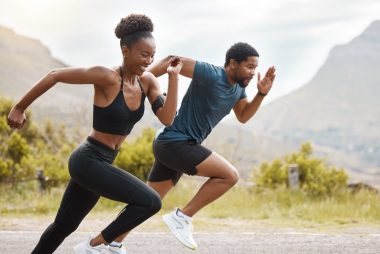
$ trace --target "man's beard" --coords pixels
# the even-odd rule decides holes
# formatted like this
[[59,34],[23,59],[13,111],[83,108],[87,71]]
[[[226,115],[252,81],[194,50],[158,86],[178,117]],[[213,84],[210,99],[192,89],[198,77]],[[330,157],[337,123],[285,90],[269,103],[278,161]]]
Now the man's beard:
[[238,80],[238,82],[237,82],[240,87],[245,88],[249,85],[248,84],[244,84],[244,80]]
[[246,88],[248,86],[249,82],[248,81],[245,85],[245,81],[248,79],[236,79],[238,78],[235,79],[239,86],[243,88]]
[[238,78],[236,75],[234,78],[235,81],[240,87],[245,88],[248,86],[249,82],[248,81],[246,85],[245,82],[247,79],[242,78]]

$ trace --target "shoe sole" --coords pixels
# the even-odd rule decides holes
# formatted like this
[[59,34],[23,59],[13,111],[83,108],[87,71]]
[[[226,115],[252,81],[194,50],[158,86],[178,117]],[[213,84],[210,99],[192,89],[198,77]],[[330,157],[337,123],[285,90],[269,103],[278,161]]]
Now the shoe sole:
[[191,245],[187,242],[182,240],[181,238],[176,232],[175,228],[173,228],[168,217],[172,215],[168,214],[167,215],[163,215],[162,218],[166,225],[169,229],[174,235],[179,242],[188,248],[192,250],[196,250],[197,247],[195,247]]
[[[74,254],[85,254],[89,253],[87,249],[80,244],[79,244],[75,246],[74,247]],[[102,252],[98,252],[99,254]],[[104,251],[103,253],[105,253]]]

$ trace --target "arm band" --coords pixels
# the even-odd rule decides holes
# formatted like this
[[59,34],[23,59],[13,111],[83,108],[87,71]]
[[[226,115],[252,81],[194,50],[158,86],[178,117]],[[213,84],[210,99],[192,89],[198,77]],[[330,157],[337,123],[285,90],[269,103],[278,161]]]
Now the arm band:
[[155,115],[157,111],[160,107],[163,107],[163,105],[165,101],[165,100],[164,96],[160,95],[159,95],[152,105],[152,110],[154,113]]

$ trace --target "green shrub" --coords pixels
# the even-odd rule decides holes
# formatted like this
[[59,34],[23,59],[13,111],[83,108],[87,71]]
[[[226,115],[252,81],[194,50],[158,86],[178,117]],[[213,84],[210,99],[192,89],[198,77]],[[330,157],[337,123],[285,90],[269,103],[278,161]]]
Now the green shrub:
[[328,166],[323,159],[312,157],[312,147],[310,143],[303,143],[299,151],[291,154],[279,159],[275,159],[272,163],[262,163],[259,167],[259,169],[254,171],[253,180],[259,188],[269,188],[274,189],[279,187],[288,185],[288,169],[290,164],[297,164],[299,172],[299,180],[300,188],[312,196],[317,196],[330,195],[336,191],[347,186],[348,175],[346,173],[343,169],[338,169],[332,166]]
[[2,145],[0,148],[0,182],[18,182],[36,178],[36,171],[40,169],[44,170],[44,174],[53,180],[50,185],[57,185],[58,182],[67,181],[69,174],[67,168],[67,161],[69,154],[76,144],[67,137],[63,124],[58,128],[49,121],[39,128],[35,124],[32,119],[30,111],[27,111],[27,119],[26,123],[22,129],[15,131],[8,127],[7,123],[7,116],[13,104],[11,101],[0,97],[0,141]]
[[[27,121],[24,127],[20,130],[15,131],[10,129],[7,125],[7,116],[13,104],[11,101],[0,97],[0,141],[3,145],[0,148],[0,182],[16,182],[36,178],[36,170],[43,170],[44,174],[49,179],[48,186],[56,186],[67,181],[70,177],[67,168],[67,162],[71,153],[79,141],[77,133],[72,129],[69,136],[68,136],[64,125],[57,125],[48,120],[45,124],[37,128],[32,119],[29,110],[27,113]],[[145,181],[147,177],[154,160],[152,149],[152,144],[155,133],[153,129],[149,128],[144,130],[141,136],[131,142],[124,143],[116,160],[115,165],[127,171]]]
[[152,166],[154,161],[154,157],[152,149],[152,145],[155,133],[155,131],[151,128],[146,128],[138,138],[131,142],[125,142],[122,147],[115,161],[115,165],[123,169],[139,178],[144,181],[146,181],[150,170]]

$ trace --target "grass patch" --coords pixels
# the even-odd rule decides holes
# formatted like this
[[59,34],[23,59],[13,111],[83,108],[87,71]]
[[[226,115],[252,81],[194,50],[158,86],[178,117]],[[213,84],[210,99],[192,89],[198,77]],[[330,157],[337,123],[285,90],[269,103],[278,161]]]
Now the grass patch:
[[[374,225],[380,225],[380,195],[364,189],[354,193],[347,189],[326,197],[312,198],[302,191],[279,188],[275,190],[264,190],[260,191],[252,187],[245,187],[238,185],[219,199],[203,209],[199,213],[199,218],[222,219],[232,219],[244,221],[258,221],[272,225],[299,227],[351,226]],[[47,193],[40,193],[35,183],[25,183],[17,186],[5,185],[0,185],[0,215],[7,216],[14,216],[26,214],[45,215],[55,214],[59,206],[64,190],[64,186],[50,189]],[[172,210],[176,206],[183,207],[197,191],[202,182],[195,178],[184,178],[168,195],[163,202],[162,213]],[[121,203],[101,198],[99,202],[94,209],[94,212],[109,212],[116,213],[126,205]]]

